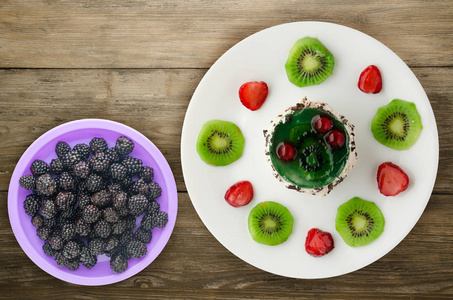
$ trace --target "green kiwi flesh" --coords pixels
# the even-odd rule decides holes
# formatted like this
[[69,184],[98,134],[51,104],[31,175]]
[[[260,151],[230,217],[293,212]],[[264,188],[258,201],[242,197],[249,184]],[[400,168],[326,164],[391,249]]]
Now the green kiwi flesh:
[[362,199],[358,197],[354,197],[338,207],[335,223],[336,229],[346,244],[352,247],[364,246],[372,242],[382,234],[385,224],[385,220],[381,211],[375,203]]
[[371,130],[374,138],[382,144],[396,150],[406,150],[412,147],[416,142],[423,128],[420,116],[414,103],[398,99],[394,99],[387,105],[379,108],[372,121],[371,126]]
[[203,125],[199,133],[196,145],[196,149],[201,159],[206,163],[217,166],[225,166],[231,164],[242,156],[245,140],[239,127],[231,122],[219,120],[210,120]]
[[309,37],[301,38],[294,44],[289,53],[285,67],[288,78],[292,83],[299,87],[315,85],[319,84],[326,80],[333,72],[334,66],[334,57],[330,52],[318,39]]
[[303,175],[309,180],[315,180],[323,178],[331,173],[333,169],[333,159],[332,155],[328,150],[326,144],[321,142],[315,137],[311,136],[311,134],[306,132],[299,139],[297,145],[297,149],[299,153],[298,168]]
[[292,215],[286,207],[276,202],[269,201],[259,203],[250,211],[248,219],[248,227],[253,240],[259,243],[267,245],[277,245],[286,241],[292,233],[294,219]]

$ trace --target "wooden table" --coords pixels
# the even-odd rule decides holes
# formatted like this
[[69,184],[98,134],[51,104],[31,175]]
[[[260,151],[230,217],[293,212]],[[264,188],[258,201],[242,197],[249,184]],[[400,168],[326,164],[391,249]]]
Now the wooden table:
[[[108,1],[0,0],[0,204],[0,298],[74,298],[83,299],[106,298],[228,298],[348,298],[453,298],[453,159],[453,88],[453,2],[442,0],[375,1],[275,1],[271,0],[251,1],[188,1],[178,0],[150,1],[112,0]],[[318,280],[299,280],[272,275],[249,265],[230,253],[210,234],[196,213],[187,194],[180,163],[180,138],[183,119],[192,94],[206,71],[225,51],[244,38],[260,30],[282,23],[309,20],[332,22],[355,28],[381,41],[399,55],[410,67],[422,84],[431,102],[438,124],[440,147],[439,171],[432,196],[425,211],[412,231],[397,247],[378,261],[358,271],[340,277]],[[65,122],[84,118],[103,118],[121,122],[138,130],[154,142],[167,158],[176,178],[179,200],[178,218],[172,237],[161,255],[147,268],[135,276],[119,283],[100,287],[77,286],[58,280],[40,269],[21,250],[10,227],[7,211],[7,196],[10,177],[21,155],[34,140],[50,129]]]

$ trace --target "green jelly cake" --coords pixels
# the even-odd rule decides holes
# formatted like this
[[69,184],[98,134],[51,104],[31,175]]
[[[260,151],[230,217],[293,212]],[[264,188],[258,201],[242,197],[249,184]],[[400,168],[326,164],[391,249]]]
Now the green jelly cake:
[[301,102],[288,108],[273,120],[269,129],[264,130],[265,142],[265,151],[266,157],[272,169],[274,176],[288,188],[301,192],[324,196],[331,192],[333,188],[343,181],[357,160],[355,141],[354,126],[343,116],[339,114],[324,103],[308,101],[305,97]]

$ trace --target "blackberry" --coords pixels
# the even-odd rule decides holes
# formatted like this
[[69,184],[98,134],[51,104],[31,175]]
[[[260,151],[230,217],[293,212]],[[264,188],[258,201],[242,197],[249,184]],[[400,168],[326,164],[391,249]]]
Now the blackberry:
[[61,229],[61,238],[65,241],[73,240],[76,236],[76,225],[72,223],[66,223],[68,224],[64,224]]
[[122,187],[119,183],[116,183],[112,182],[114,183],[110,183],[107,188],[108,190],[111,194],[113,196],[118,193],[121,192],[123,192],[123,188]]
[[152,232],[142,227],[139,227],[135,233],[135,238],[139,241],[145,244],[147,244],[151,242],[152,236]]
[[104,138],[94,137],[89,143],[90,149],[92,154],[95,154],[101,152],[105,152],[108,148],[107,142],[106,142]]
[[112,227],[111,226],[107,221],[103,220],[99,220],[94,226],[93,229],[96,235],[101,238],[105,238],[109,237],[112,231]]
[[154,224],[153,219],[154,217],[152,213],[150,213],[146,212],[141,221],[140,225],[147,230],[152,230],[154,228]]
[[148,199],[152,200],[155,199],[159,198],[161,195],[162,190],[161,189],[158,183],[157,183],[153,181],[153,182],[148,183],[149,191],[148,195]]
[[128,138],[124,136],[121,136],[117,139],[115,147],[117,153],[122,156],[125,156],[129,154],[133,151],[134,147],[134,143]]
[[154,176],[153,170],[151,167],[147,166],[144,166],[140,169],[139,174],[139,178],[143,180],[144,182],[148,183],[152,181]]
[[91,196],[88,194],[83,193],[78,196],[77,203],[78,207],[82,209],[82,210],[87,207],[87,206],[91,204]]
[[138,173],[140,170],[142,166],[142,160],[129,156],[125,156],[127,157],[124,157],[121,163],[127,168],[128,172],[128,174],[132,176]]
[[163,211],[159,211],[153,220],[154,227],[161,228],[165,227],[168,221],[168,215],[167,213]]
[[30,167],[30,170],[33,175],[33,176],[37,177],[42,175],[50,173],[50,168],[48,164],[42,160],[38,160],[38,159],[33,161]]
[[132,182],[129,188],[129,193],[132,194],[140,194],[144,195],[149,194],[149,187],[147,183],[142,179],[138,179],[138,180]]
[[110,148],[106,150],[105,153],[107,157],[111,164],[112,163],[116,163],[120,161],[120,157],[118,153],[116,152],[115,148]]
[[101,255],[105,253],[106,243],[107,242],[103,239],[99,238],[88,239],[88,247],[92,255]]
[[129,230],[133,230],[136,226],[136,218],[132,215],[128,215],[124,217],[124,219],[126,222],[126,229]]
[[110,167],[110,174],[113,180],[122,180],[127,177],[128,171],[128,169],[123,165],[119,163],[113,163]]
[[91,230],[91,228],[90,224],[89,224],[82,219],[78,219],[76,222],[75,227],[76,234],[80,236],[81,237],[86,237],[90,234]]
[[58,193],[55,199],[55,203],[60,210],[63,211],[67,210],[74,205],[76,201],[75,197],[73,193],[68,191],[62,191]]
[[31,190],[35,189],[35,179],[33,175],[30,174],[22,176],[19,180],[19,185],[23,188],[27,190]]
[[106,207],[102,212],[103,219],[110,223],[115,223],[119,220],[119,216],[115,209],[112,207]]
[[117,223],[112,224],[112,234],[116,235],[120,235],[124,233],[127,228],[126,227],[127,223],[125,219],[119,219]]
[[65,267],[67,263],[67,259],[65,257],[62,252],[58,252],[54,255],[54,259],[58,266],[63,267]]
[[86,194],[91,193],[87,188],[87,181],[85,180],[78,180],[77,185],[77,192],[79,195],[82,194]]
[[25,213],[30,216],[34,216],[39,210],[41,206],[41,201],[40,197],[35,194],[30,194],[28,195],[27,195],[23,203],[23,206],[25,210]]
[[61,211],[59,216],[58,217],[58,221],[60,224],[73,223],[75,222],[76,218],[76,211],[74,207],[69,207],[67,210]]
[[129,198],[128,204],[127,206],[129,210],[132,215],[137,216],[141,215],[145,210],[148,202],[147,198],[143,195],[139,194],[138,195],[134,195]]
[[111,201],[111,196],[109,192],[105,189],[94,194],[91,198],[91,200],[92,204],[93,204],[100,208],[106,207]]
[[85,246],[84,248],[83,246],[80,252],[80,261],[82,265],[88,269],[90,269],[95,266],[97,262],[97,258],[96,255],[93,255],[88,247]]
[[117,180],[113,179],[114,183],[119,183],[123,189],[127,190],[129,187],[132,181],[132,179],[128,174],[128,176],[121,180]]
[[70,151],[71,151],[71,147],[65,142],[63,141],[59,141],[56,145],[55,149],[55,153],[56,153],[58,157],[62,157],[63,156]]
[[118,238],[114,236],[110,236],[106,241],[106,246],[105,251],[109,253],[114,253],[118,251],[119,249],[120,243]]
[[116,254],[118,255],[113,256],[110,261],[110,268],[116,273],[121,273],[125,271],[128,267],[128,263],[126,258],[121,254]]
[[113,206],[117,208],[118,209],[124,207],[126,207],[128,198],[126,193],[121,191],[113,196],[112,200]]
[[105,172],[109,168],[110,162],[107,157],[105,153],[101,152],[98,152],[91,157],[89,161],[90,166],[93,172],[99,173],[101,174]]
[[58,159],[52,159],[50,165],[50,171],[52,174],[59,175],[64,171],[64,167],[62,162],[61,159],[57,158]]
[[65,168],[69,170],[72,169],[73,166],[82,160],[82,159],[79,153],[73,150],[71,150],[60,158],[61,161],[64,167]]
[[90,154],[90,148],[87,144],[81,143],[74,145],[73,151],[77,153],[79,156],[81,160],[87,160]]
[[41,214],[42,214],[44,218],[49,219],[53,218],[57,213],[57,208],[54,202],[50,199],[44,199],[41,208]]
[[44,241],[48,240],[48,239],[52,232],[52,229],[43,226],[43,227],[38,228],[36,231],[37,236],[42,240]]
[[125,245],[132,239],[134,238],[134,234],[133,234],[132,230],[125,230],[122,235],[121,233],[120,240],[120,245],[124,246]]
[[39,176],[36,180],[36,188],[38,193],[44,195],[48,196],[52,195],[56,193],[58,188],[57,183],[52,177],[50,174],[46,174]]
[[54,228],[57,224],[57,218],[53,217],[54,218],[45,218],[44,216],[43,221],[43,226],[50,228]]
[[79,257],[81,249],[81,245],[75,241],[71,240],[66,243],[63,248],[63,254],[67,259],[72,260],[78,257]]
[[125,245],[126,251],[128,255],[129,256],[133,258],[139,258],[147,254],[147,248],[145,244],[135,239],[130,239]]
[[151,213],[151,214],[156,213],[160,210],[160,205],[157,201],[153,200],[152,200],[148,202],[147,211]]
[[80,260],[78,259],[72,259],[74,260],[69,260],[66,262],[66,266],[69,270],[74,271],[78,269],[80,265]]
[[73,166],[73,174],[79,178],[85,179],[86,178],[87,178],[90,173],[90,167],[88,162],[84,161],[80,161]]
[[61,250],[64,246],[64,241],[62,237],[54,234],[48,238],[48,242],[53,250]]
[[46,241],[43,246],[43,251],[46,255],[50,256],[54,256],[57,252],[56,250],[52,249],[52,248],[49,242],[47,241]]
[[124,217],[128,215],[129,215],[129,211],[127,207],[128,206],[122,206],[124,207],[116,208],[117,212],[120,217]]
[[96,192],[100,191],[104,186],[104,182],[102,177],[96,174],[90,174],[87,178],[85,182],[86,182],[86,187],[88,191],[93,193]]
[[35,227],[39,228],[44,226],[44,219],[42,215],[38,214],[37,214],[33,216],[31,222]]
[[75,181],[71,174],[67,172],[62,172],[61,175],[56,178],[60,190],[69,191],[70,191],[74,190],[76,182]]
[[82,212],[82,217],[85,221],[86,222],[90,224],[95,222],[99,219],[100,215],[100,213],[99,208],[92,204],[91,204],[84,208]]

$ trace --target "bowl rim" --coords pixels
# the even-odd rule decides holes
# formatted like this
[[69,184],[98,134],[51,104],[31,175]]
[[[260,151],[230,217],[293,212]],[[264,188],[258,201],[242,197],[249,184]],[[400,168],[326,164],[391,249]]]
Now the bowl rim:
[[[37,138],[24,152],[21,156],[15,167],[11,177],[8,192],[8,214],[11,228],[17,241],[25,253],[36,265],[49,274],[59,279],[70,283],[90,286],[105,285],[121,281],[135,275],[141,271],[154,261],[166,245],[173,231],[177,217],[178,199],[176,184],[173,173],[167,161],[159,149],[144,135],[131,127],[118,122],[105,119],[93,119],[89,118],[76,120],[64,123],[52,128]],[[85,277],[63,271],[56,264],[52,264],[41,258],[35,248],[26,237],[26,233],[18,220],[20,216],[17,201],[17,193],[19,189],[19,178],[24,174],[19,174],[19,170],[23,169],[30,162],[28,158],[37,152],[54,138],[72,131],[94,128],[113,131],[133,139],[135,143],[139,143],[151,156],[154,159],[162,174],[163,179],[160,185],[164,185],[168,196],[168,222],[162,231],[159,239],[152,249],[143,260],[133,266],[128,268],[125,272],[102,277]]]

